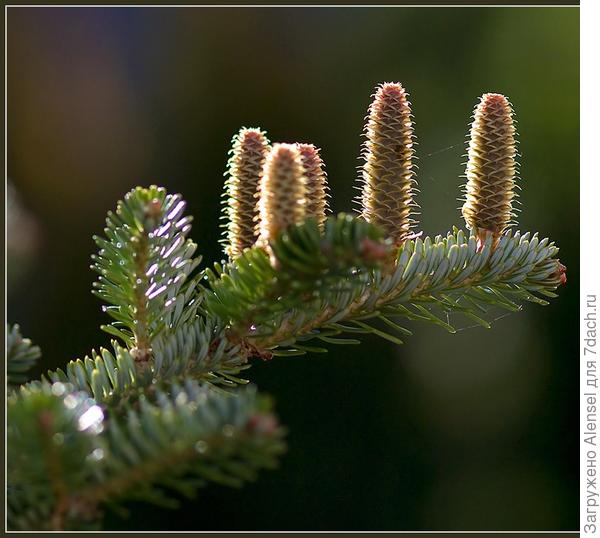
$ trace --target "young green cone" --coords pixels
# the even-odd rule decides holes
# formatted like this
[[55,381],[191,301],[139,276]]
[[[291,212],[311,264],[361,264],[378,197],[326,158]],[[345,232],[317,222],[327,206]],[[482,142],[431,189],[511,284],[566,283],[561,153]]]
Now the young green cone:
[[254,128],[243,128],[233,137],[231,155],[228,162],[227,179],[225,186],[223,215],[226,223],[223,241],[224,249],[230,260],[238,257],[247,248],[252,247],[257,238],[255,229],[256,207],[256,195],[264,165],[269,149],[269,142],[262,130]]
[[504,95],[493,93],[485,93],[475,109],[470,134],[466,172],[467,182],[465,190],[465,201],[461,211],[468,227],[476,229],[480,241],[484,242],[486,237],[491,233],[495,240],[507,230],[514,216],[513,201],[516,196],[515,190],[517,173],[516,168],[516,132],[513,121],[513,111],[510,103]]
[[328,206],[327,202],[328,190],[326,174],[324,170],[324,164],[319,154],[319,149],[311,144],[297,144],[303,166],[305,171],[306,183],[306,218],[311,217],[315,219],[322,230],[325,223]]
[[258,216],[256,226],[259,246],[266,247],[271,239],[291,225],[300,223],[304,220],[306,213],[306,178],[300,152],[296,144],[275,144],[266,159],[257,195],[258,199],[257,208]]
[[363,157],[365,162],[362,168],[362,179],[363,185],[361,201],[363,218],[379,227],[398,244],[405,240],[415,222],[413,217],[416,206],[414,199],[416,183],[413,161],[415,140],[408,95],[400,83],[385,83],[378,86],[374,99],[369,108],[368,120],[365,127],[366,141],[363,147]]

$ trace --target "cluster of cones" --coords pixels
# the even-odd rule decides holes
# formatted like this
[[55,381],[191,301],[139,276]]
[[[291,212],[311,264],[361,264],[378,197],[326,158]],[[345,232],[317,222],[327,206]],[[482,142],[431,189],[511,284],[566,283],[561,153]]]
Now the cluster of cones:
[[[311,144],[270,143],[265,132],[255,128],[242,128],[234,138],[228,168],[224,195],[225,251],[230,259],[235,259],[246,249],[256,245],[267,248],[270,240],[291,225],[298,224],[311,216],[321,228],[326,220],[328,190],[325,169],[317,147]],[[361,217],[377,226],[398,245],[413,234],[417,206],[416,201],[415,138],[411,110],[407,92],[400,83],[385,83],[378,86],[369,109],[365,130],[366,139],[362,151],[360,210]],[[488,93],[483,95],[475,108],[468,147],[467,179],[462,213],[468,227],[475,229],[482,242],[491,233],[496,239],[512,224],[517,173],[516,154],[516,136],[512,108],[507,98],[500,94]]]

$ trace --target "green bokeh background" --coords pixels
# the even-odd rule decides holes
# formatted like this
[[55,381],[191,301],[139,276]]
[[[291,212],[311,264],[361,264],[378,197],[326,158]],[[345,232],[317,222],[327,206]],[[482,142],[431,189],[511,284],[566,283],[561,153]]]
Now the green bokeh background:
[[[549,307],[526,306],[524,313],[501,317],[490,330],[473,328],[451,335],[429,326],[415,326],[416,334],[401,347],[369,337],[357,348],[333,348],[329,354],[259,363],[248,373],[261,389],[274,395],[282,422],[290,428],[289,450],[277,471],[263,473],[258,482],[238,491],[211,486],[176,512],[132,503],[130,518],[108,514],[106,529],[193,530],[212,529],[357,530],[576,529],[578,525],[577,315],[579,246],[579,11],[574,8],[453,8],[41,9],[8,9],[8,173],[34,223],[35,242],[27,238],[31,225],[9,228],[9,280],[8,313],[44,350],[42,369],[54,368],[110,340],[96,328],[104,321],[98,301],[90,294],[92,234],[101,232],[106,211],[132,186],[158,183],[185,196],[196,222],[192,233],[207,263],[219,259],[219,201],[230,138],[241,125],[263,127],[273,141],[310,141],[323,148],[336,212],[351,209],[363,119],[376,83],[400,80],[411,94],[418,138],[421,230],[434,235],[462,223],[457,208],[469,118],[481,92],[503,92],[512,100],[519,122],[522,183],[520,228],[550,236],[561,248],[561,259],[568,267],[568,283]],[[17,246],[34,245],[25,255]]]

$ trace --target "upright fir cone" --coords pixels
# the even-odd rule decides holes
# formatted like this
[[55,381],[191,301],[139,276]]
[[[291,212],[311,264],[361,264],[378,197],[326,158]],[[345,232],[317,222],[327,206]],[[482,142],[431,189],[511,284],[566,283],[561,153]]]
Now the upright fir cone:
[[255,227],[256,211],[256,196],[265,161],[270,147],[264,131],[256,128],[243,128],[234,137],[232,141],[231,157],[228,162],[227,177],[224,194],[224,217],[226,221],[223,242],[225,246],[224,250],[230,259],[236,258],[247,248],[253,246],[257,239]]
[[275,144],[266,159],[257,195],[258,199],[257,208],[258,217],[256,227],[258,238],[258,244],[263,247],[268,246],[268,241],[291,225],[300,223],[304,220],[306,212],[306,178],[299,149],[295,144]]
[[415,222],[413,218],[417,205],[414,200],[416,181],[413,163],[415,139],[408,95],[400,83],[385,83],[378,86],[374,99],[369,108],[368,119],[365,126],[366,142],[364,143],[362,156],[365,162],[362,168],[362,217],[381,228],[385,234],[399,244],[407,238]]
[[326,174],[324,170],[324,164],[319,154],[319,149],[311,144],[297,144],[303,166],[305,171],[306,183],[306,217],[314,217],[320,228],[323,229],[325,223],[328,206],[327,202],[328,190]]
[[513,121],[513,111],[510,103],[504,95],[493,93],[485,93],[475,109],[470,134],[466,172],[465,202],[462,208],[462,214],[468,227],[476,229],[479,241],[483,243],[488,235],[492,234],[495,243],[501,234],[509,227],[514,216],[513,200],[516,196],[515,190],[517,173],[516,168],[516,132]]

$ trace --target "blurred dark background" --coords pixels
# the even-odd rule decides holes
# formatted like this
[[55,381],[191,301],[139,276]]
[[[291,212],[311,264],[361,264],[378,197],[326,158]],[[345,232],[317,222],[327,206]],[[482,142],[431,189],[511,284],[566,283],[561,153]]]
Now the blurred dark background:
[[363,530],[574,529],[578,528],[578,372],[576,344],[578,291],[579,12],[571,8],[524,8],[246,9],[12,8],[8,9],[8,173],[15,190],[9,193],[8,270],[8,315],[45,351],[41,371],[58,366],[110,341],[97,327],[104,319],[90,290],[94,275],[88,268],[94,247],[91,236],[102,231],[105,214],[131,186],[157,183],[186,196],[196,224],[192,233],[208,263],[220,258],[218,221],[220,195],[230,139],[240,126],[262,126],[273,141],[311,141],[324,149],[335,211],[350,210],[364,116],[376,83],[400,80],[411,93],[418,143],[423,231],[435,235],[462,223],[457,206],[468,122],[478,96],[487,90],[509,95],[519,120],[522,185],[520,227],[552,237],[561,248],[561,261],[568,266],[568,283],[548,308],[526,305],[524,313],[502,317],[491,330],[471,328],[452,335],[421,325],[402,348],[370,337],[358,348],[333,347],[329,354],[258,363],[248,373],[261,389],[274,395],[282,422],[290,428],[289,450],[277,472],[263,472],[258,481],[239,491],[212,486],[174,512],[132,503],[130,518],[107,515],[106,529],[192,530],[215,529]]

